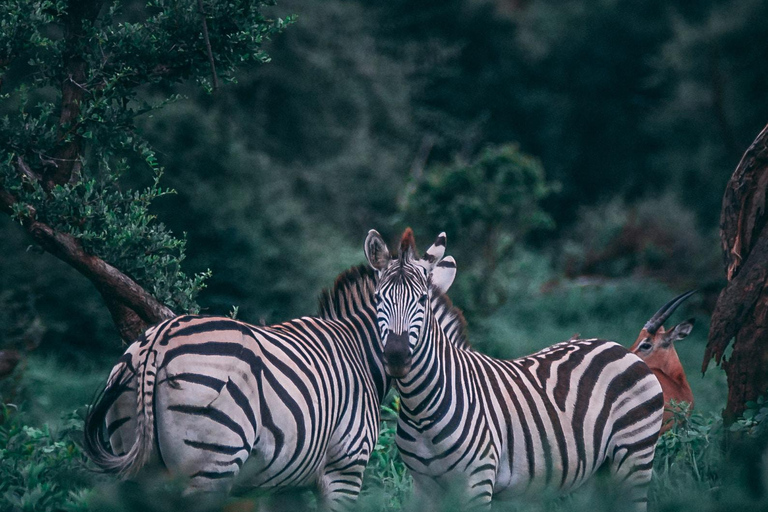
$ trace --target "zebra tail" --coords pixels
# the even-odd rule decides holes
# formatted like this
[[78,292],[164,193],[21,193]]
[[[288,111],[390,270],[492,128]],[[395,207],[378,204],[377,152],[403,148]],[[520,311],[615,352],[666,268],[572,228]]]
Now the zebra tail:
[[[147,366],[139,376],[142,382],[138,390],[137,416],[135,438],[132,446],[123,454],[114,454],[106,438],[107,431],[106,418],[108,412],[119,396],[129,388],[134,374],[127,371],[129,366],[123,366],[97,397],[93,406],[89,409],[84,425],[84,452],[91,460],[104,471],[117,474],[125,478],[133,476],[149,461],[154,443],[154,415],[152,402],[154,393],[154,366],[150,367],[152,376],[148,381]],[[147,395],[145,386],[149,386],[152,391]]]

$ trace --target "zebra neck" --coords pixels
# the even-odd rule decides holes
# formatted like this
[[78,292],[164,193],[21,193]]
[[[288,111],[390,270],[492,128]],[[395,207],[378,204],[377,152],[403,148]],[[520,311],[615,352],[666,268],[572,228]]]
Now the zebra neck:
[[427,418],[437,412],[445,400],[445,390],[450,388],[451,374],[455,365],[455,353],[458,349],[447,339],[442,329],[433,315],[429,315],[425,320],[422,337],[413,354],[412,365],[408,374],[405,378],[398,381],[398,388],[401,398],[401,418],[407,421],[415,421],[419,418]]
[[376,283],[376,275],[369,266],[360,265],[342,272],[337,278],[333,287],[322,292],[319,301],[319,317],[325,320],[339,322],[345,325],[357,342],[354,346],[359,351],[376,386],[380,403],[390,388],[390,380],[386,375],[382,361],[382,350],[376,318],[376,310],[373,300]]

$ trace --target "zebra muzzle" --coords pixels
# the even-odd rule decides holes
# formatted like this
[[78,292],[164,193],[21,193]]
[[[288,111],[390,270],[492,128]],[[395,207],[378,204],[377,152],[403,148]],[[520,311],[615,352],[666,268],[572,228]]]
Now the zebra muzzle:
[[408,332],[400,334],[396,334],[390,333],[387,337],[383,353],[383,357],[385,365],[385,370],[388,375],[393,378],[404,378],[410,368],[411,362],[411,353]]

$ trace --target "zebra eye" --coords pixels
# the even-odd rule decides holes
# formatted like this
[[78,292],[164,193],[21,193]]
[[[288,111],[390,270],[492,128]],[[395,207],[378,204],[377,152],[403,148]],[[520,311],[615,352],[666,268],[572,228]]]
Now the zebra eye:
[[422,306],[425,305],[428,297],[427,294],[425,294],[421,296],[418,301]]
[[381,296],[379,292],[375,292],[374,295],[374,299],[376,303],[381,302]]

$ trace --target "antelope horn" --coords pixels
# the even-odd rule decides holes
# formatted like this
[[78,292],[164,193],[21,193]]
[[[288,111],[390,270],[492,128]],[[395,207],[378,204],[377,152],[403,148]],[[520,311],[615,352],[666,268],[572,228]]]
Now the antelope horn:
[[686,299],[687,299],[699,290],[694,289],[680,295],[671,300],[659,309],[648,321],[643,328],[651,334],[655,334],[656,332],[662,325]]

